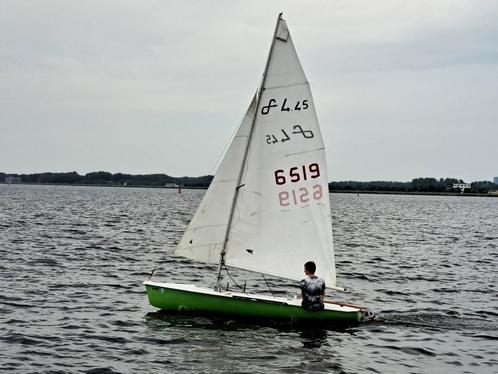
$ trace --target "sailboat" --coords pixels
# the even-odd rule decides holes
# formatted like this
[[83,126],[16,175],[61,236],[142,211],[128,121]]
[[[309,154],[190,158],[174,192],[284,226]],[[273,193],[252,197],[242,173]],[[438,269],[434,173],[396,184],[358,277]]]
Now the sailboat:
[[324,279],[327,288],[340,290],[336,283],[331,216],[325,152],[309,84],[303,71],[285,21],[279,14],[261,83],[202,201],[175,250],[175,254],[196,261],[219,265],[215,289],[189,284],[163,283],[150,280],[144,281],[149,302],[154,307],[168,311],[214,314],[229,317],[245,317],[296,322],[305,321],[323,321],[356,324],[370,317],[369,308],[325,300],[324,310],[309,311],[302,308],[300,299],[248,293],[243,290],[229,290],[222,286],[224,270],[229,266],[295,281],[303,279],[303,263],[312,260],[317,264],[317,275]]

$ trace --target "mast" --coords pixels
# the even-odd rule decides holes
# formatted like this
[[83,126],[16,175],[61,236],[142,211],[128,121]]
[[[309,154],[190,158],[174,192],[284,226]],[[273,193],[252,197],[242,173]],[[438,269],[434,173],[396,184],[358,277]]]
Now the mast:
[[220,253],[220,259],[218,268],[217,279],[215,290],[220,290],[220,283],[223,278],[221,274],[222,269],[226,252],[226,248],[227,244],[236,203],[240,188],[244,186],[240,184],[242,179],[245,165],[249,148],[254,130],[254,128],[258,114],[258,110],[261,94],[264,89],[269,64],[272,54],[276,37],[281,19],[282,19],[282,13],[279,13],[270,49],[263,74],[261,84],[256,93],[256,111],[253,118],[248,138],[237,180],[235,191],[232,201],[229,217],[224,236],[222,249]]

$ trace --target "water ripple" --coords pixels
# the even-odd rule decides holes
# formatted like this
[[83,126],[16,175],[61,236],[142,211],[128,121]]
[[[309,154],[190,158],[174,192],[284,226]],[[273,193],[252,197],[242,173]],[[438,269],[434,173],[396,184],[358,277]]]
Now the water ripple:
[[[498,365],[495,350],[498,337],[496,261],[498,257],[498,199],[436,196],[357,195],[331,194],[338,282],[349,290],[346,294],[330,294],[334,299],[370,305],[377,313],[375,321],[350,329],[333,329],[254,325],[246,322],[158,313],[147,303],[142,283],[155,268],[154,279],[175,282],[194,282],[211,287],[215,279],[216,266],[197,263],[171,255],[204,192],[186,189],[181,195],[173,190],[157,189],[0,185],[0,371],[21,373],[46,372],[122,373],[128,372],[258,373],[361,372],[389,373],[408,372],[468,372],[493,373]],[[267,289],[260,275],[232,268],[231,275],[252,292],[266,293]],[[275,293],[293,295],[299,291],[293,282],[266,277]]]

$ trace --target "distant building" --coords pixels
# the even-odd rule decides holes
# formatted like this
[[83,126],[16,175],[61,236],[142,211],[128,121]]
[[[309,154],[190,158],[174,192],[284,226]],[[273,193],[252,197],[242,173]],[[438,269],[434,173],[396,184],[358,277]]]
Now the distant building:
[[493,178],[493,182],[494,184],[498,184],[498,176],[497,176]]
[[454,183],[453,185],[453,189],[460,189],[461,193],[463,193],[465,189],[469,189],[471,188],[471,184],[467,183]]
[[5,176],[5,183],[8,184],[18,183],[22,183],[22,178],[18,176]]

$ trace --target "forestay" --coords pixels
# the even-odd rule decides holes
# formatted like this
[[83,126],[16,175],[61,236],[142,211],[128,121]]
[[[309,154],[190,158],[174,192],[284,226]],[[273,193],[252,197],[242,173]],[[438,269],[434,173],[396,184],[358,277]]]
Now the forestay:
[[[335,269],[325,153],[310,88],[298,58],[284,19],[279,19],[265,75],[257,98],[252,103],[220,167],[197,212],[177,248],[176,253],[197,260],[214,263],[219,261],[225,234],[228,227],[228,239],[226,243],[225,264],[236,267],[295,280],[303,279],[303,264],[311,259],[317,263],[317,274],[325,279],[327,287],[335,287]],[[232,221],[228,222],[239,173],[242,166],[242,175],[235,201]],[[251,129],[254,125],[250,144],[247,143]],[[242,165],[247,148],[246,162]]]

